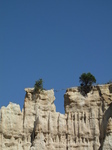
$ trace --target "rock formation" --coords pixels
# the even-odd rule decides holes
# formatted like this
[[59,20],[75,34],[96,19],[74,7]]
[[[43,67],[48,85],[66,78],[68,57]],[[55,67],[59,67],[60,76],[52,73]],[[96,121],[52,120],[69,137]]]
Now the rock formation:
[[6,107],[2,107],[0,110],[0,150],[111,150],[112,148],[112,84],[107,84],[105,85],[94,86],[92,90],[85,96],[82,95],[77,87],[75,88],[71,88],[67,89],[64,96],[64,100],[65,114],[61,114],[56,111],[54,103],[55,98],[54,95],[54,91],[52,90],[43,91],[39,93],[34,93],[34,88],[25,88],[26,93],[24,102],[24,106],[22,112],[20,110],[20,106],[16,104],[11,103]]

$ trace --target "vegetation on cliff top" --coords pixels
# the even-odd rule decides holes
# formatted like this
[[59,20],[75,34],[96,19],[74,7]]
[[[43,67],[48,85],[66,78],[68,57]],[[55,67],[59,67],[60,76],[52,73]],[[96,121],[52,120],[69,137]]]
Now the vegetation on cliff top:
[[36,93],[40,91],[44,90],[43,87],[43,81],[44,80],[40,79],[36,81],[34,87],[34,92],[36,92]]
[[89,72],[90,73],[83,73],[79,78],[79,82],[81,82],[81,85],[84,86],[90,86],[94,83],[96,83],[96,80],[94,76]]
[[80,85],[79,90],[82,94],[82,95],[86,96],[84,95],[88,95],[86,94],[90,92],[92,88],[92,84],[97,82],[96,81],[96,80],[94,76],[89,72],[88,73],[84,73],[79,77],[79,81],[81,84],[80,83],[81,87]]

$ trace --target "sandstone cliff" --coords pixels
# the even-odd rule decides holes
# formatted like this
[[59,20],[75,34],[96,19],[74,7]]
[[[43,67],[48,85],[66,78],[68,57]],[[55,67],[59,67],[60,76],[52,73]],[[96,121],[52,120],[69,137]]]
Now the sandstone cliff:
[[22,112],[20,110],[20,106],[16,104],[11,103],[6,107],[2,107],[0,110],[0,150],[111,150],[112,148],[112,84],[105,85],[101,85],[93,87],[92,91],[85,96],[80,93],[77,87],[75,88],[71,88],[67,89],[64,98],[65,115],[58,113],[55,108],[54,101],[55,99],[53,90],[49,90],[41,92],[42,93],[35,94],[33,88],[25,88],[26,94],[24,102],[24,106]]

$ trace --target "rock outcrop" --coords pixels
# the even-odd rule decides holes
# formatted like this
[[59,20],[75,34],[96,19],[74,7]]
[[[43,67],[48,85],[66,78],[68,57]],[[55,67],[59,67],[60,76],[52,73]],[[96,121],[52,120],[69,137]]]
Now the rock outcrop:
[[67,89],[64,96],[64,100],[65,114],[61,114],[57,112],[54,103],[55,98],[54,95],[54,91],[52,90],[43,91],[39,93],[34,93],[34,88],[25,88],[26,93],[23,110],[21,111],[19,105],[11,103],[6,107],[2,107],[0,110],[0,150],[111,150],[112,148],[112,84],[104,85],[94,86],[92,90],[85,96],[82,95],[77,87],[75,88],[71,88]]

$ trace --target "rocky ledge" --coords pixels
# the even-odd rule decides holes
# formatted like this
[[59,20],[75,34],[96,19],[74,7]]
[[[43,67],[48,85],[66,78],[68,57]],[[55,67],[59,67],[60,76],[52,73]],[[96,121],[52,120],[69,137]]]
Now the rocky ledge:
[[24,102],[24,106],[22,112],[19,105],[11,103],[6,107],[2,107],[0,110],[0,150],[111,150],[112,148],[112,84],[107,84],[105,85],[94,86],[92,90],[85,96],[82,95],[79,90],[78,87],[74,88],[70,88],[66,90],[66,92],[64,96],[64,100],[65,114],[61,114],[57,112],[54,103],[55,98],[53,89],[45,91],[45,90],[39,93],[34,93],[34,88],[25,88],[26,93]]

